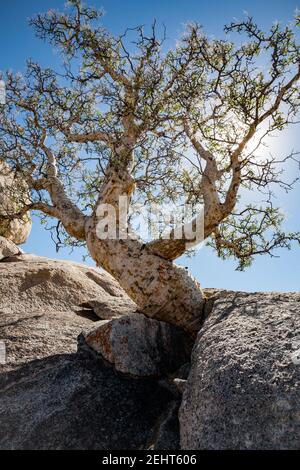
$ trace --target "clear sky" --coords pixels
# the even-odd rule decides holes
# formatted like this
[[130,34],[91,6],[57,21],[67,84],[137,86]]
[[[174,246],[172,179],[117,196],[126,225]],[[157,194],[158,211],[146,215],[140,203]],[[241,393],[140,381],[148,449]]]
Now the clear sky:
[[[166,0],[91,0],[92,5],[102,7],[107,12],[103,24],[114,33],[121,33],[125,28],[143,24],[150,24],[154,18],[160,23],[164,23],[167,28],[167,34],[170,42],[175,41],[182,31],[184,24],[189,21],[196,21],[203,25],[207,33],[217,35],[222,31],[223,25],[231,21],[234,17],[241,18],[245,11],[252,15],[262,26],[269,27],[275,19],[285,23],[291,20],[296,8],[300,8],[300,0],[216,0],[210,1],[194,0],[174,1]],[[281,258],[258,257],[251,268],[242,273],[235,271],[235,263],[231,261],[221,261],[207,248],[200,249],[195,257],[187,259],[182,257],[178,262],[188,267],[204,287],[218,287],[238,290],[253,291],[268,290],[289,291],[300,290],[300,248],[296,245],[291,252],[285,250],[277,251]],[[0,0],[0,70],[12,69],[23,72],[26,58],[37,60],[44,66],[57,66],[59,62],[58,57],[50,47],[36,38],[27,23],[28,18],[52,8],[63,8],[64,0]],[[39,221],[35,219],[33,229],[29,239],[23,247],[26,251],[50,257],[70,259],[81,261],[83,252],[78,249],[71,254],[68,248],[57,253],[48,233],[39,225]],[[277,203],[287,214],[286,228],[290,230],[300,230],[300,183],[295,190],[287,195],[277,192]],[[300,124],[272,140],[272,150],[275,155],[285,155],[292,149],[300,149]],[[290,168],[290,174],[295,170]]]

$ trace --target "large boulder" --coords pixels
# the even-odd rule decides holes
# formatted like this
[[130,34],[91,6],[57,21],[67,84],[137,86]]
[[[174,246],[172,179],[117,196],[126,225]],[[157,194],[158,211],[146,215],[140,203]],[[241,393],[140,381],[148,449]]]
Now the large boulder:
[[110,363],[113,364],[116,370],[125,374],[137,377],[158,376],[165,375],[178,370],[181,366],[189,361],[191,351],[190,347],[191,343],[188,336],[182,331],[169,324],[152,319],[146,317],[140,313],[125,315],[115,318],[98,322],[93,325],[91,329],[83,332],[83,337],[88,345]]
[[[106,319],[111,313],[111,319],[119,316],[118,307],[129,316],[128,309],[136,310],[136,306],[109,275],[87,266],[21,254],[5,258],[0,265],[0,449],[153,449],[162,450],[179,448],[179,436],[177,410],[180,402],[172,393],[156,379],[131,379],[119,374],[81,340],[78,348],[77,339],[82,330],[89,330],[101,317],[101,304]],[[97,305],[97,315],[92,306]]]
[[[68,353],[77,351],[77,337],[84,328],[88,328],[101,317],[101,310],[97,309],[97,315],[89,305],[89,299],[97,299],[104,304],[110,305],[114,303],[116,315],[120,305],[120,310],[131,305],[134,312],[136,306],[110,275],[82,264],[56,260],[25,254],[4,259],[0,264],[0,316],[1,332],[0,339],[5,337],[14,338],[7,343],[7,360],[5,367],[14,367],[15,362],[19,367],[21,362],[27,362],[47,355]],[[107,312],[108,308],[104,308],[104,318],[107,318]],[[21,328],[15,329],[20,324]]]
[[181,449],[298,449],[300,444],[300,294],[222,292],[221,296],[210,298],[208,317],[198,336],[192,357],[192,367],[186,386],[180,411]]
[[16,214],[29,202],[29,198],[28,187],[21,176],[10,168],[4,161],[0,160],[0,236],[7,238],[17,244],[21,244],[25,242],[30,234],[32,223],[29,213],[27,213],[21,217],[11,218]]

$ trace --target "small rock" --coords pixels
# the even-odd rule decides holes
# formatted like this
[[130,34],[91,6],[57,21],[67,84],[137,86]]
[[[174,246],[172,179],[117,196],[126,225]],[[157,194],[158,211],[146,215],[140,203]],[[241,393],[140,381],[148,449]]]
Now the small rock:
[[21,253],[18,247],[11,241],[5,238],[0,236],[0,261],[10,257],[13,256],[17,255]]
[[105,320],[122,316],[122,315],[131,314],[137,310],[137,306],[130,298],[122,297],[114,297],[107,295],[106,299],[92,299],[83,304],[83,306],[91,308],[98,318]]
[[152,319],[138,313],[129,315],[125,315],[121,317],[94,323],[94,326],[89,331],[83,332],[83,336],[87,344],[95,351],[103,356],[105,360],[114,365],[117,371],[136,377],[159,376],[173,371],[177,369],[188,360],[190,352],[190,344],[189,339],[184,332],[169,324]]
[[187,381],[182,379],[176,378],[173,381],[174,384],[180,394],[183,394],[184,391],[186,386]]

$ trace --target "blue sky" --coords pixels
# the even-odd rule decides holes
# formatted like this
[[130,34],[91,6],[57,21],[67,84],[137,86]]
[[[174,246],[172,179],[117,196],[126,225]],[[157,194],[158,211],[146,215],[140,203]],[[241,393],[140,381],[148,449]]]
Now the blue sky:
[[[240,19],[245,11],[252,15],[263,26],[268,28],[275,19],[285,23],[290,21],[296,8],[300,8],[300,2],[292,0],[215,0],[211,2],[199,0],[172,1],[162,0],[141,1],[135,0],[91,0],[94,6],[103,7],[106,13],[104,25],[115,33],[121,33],[125,28],[143,24],[150,24],[154,18],[160,23],[164,23],[167,28],[167,34],[171,44],[175,41],[183,30],[183,25],[189,21],[196,21],[203,25],[207,33],[217,35],[222,32],[223,25],[231,21],[235,17]],[[258,257],[251,268],[242,273],[235,271],[235,263],[231,261],[221,261],[207,248],[202,248],[194,258],[181,258],[179,262],[190,269],[204,287],[217,287],[237,290],[254,291],[268,290],[289,291],[300,290],[300,248],[295,245],[292,251],[281,250],[277,253],[281,258]],[[63,8],[64,0],[2,0],[0,4],[0,70],[12,69],[23,72],[25,61],[29,57],[39,61],[43,66],[57,66],[59,62],[58,57],[50,46],[35,38],[33,32],[27,23],[28,18],[51,8]],[[38,220],[34,218],[34,226],[29,239],[23,247],[26,251],[45,256],[82,261],[82,251],[78,250],[71,252],[68,248],[57,253],[48,233],[39,224]],[[295,190],[287,195],[278,191],[277,202],[287,215],[286,228],[290,230],[300,230],[299,214],[300,183]],[[272,139],[271,148],[275,155],[287,154],[289,150],[300,148],[299,134],[300,124]],[[292,166],[289,170],[292,177],[295,170]]]

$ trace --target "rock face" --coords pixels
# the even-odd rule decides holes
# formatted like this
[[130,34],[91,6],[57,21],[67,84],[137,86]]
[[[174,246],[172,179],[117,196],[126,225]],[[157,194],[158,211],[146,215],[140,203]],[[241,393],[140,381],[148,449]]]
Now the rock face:
[[[83,343],[78,350],[77,339],[82,330],[89,330],[99,319],[89,305],[90,300],[104,306],[104,317],[114,304],[116,313],[132,306],[132,312],[137,308],[111,277],[92,268],[74,263],[63,262],[23,254],[0,261],[0,449],[177,449],[179,444],[178,413],[179,400],[155,379],[129,379],[119,374]],[[96,312],[101,317],[101,308]]]
[[28,189],[22,178],[16,175],[9,167],[6,163],[0,160],[0,236],[4,237],[12,241],[16,244],[21,244],[26,241],[30,233],[32,223],[29,214],[27,214],[20,218],[10,219],[4,219],[7,215],[11,216],[18,212],[28,201]]
[[[170,422],[170,417],[166,411],[172,411],[175,402],[171,394],[152,380],[129,380],[117,375],[112,368],[107,368],[98,360],[86,353],[57,354],[32,361],[12,372],[0,375],[0,418],[1,422],[0,437],[0,449],[7,449],[136,449],[148,449],[152,448],[171,449],[178,445],[178,426],[177,415],[173,416],[174,424]],[[165,430],[160,423],[162,419],[169,422],[171,430]],[[171,436],[171,444],[167,443]]]
[[145,317],[137,312],[136,306],[109,275],[87,266],[22,254],[14,245],[0,239],[0,340],[0,449],[126,449],[179,450],[179,428],[182,449],[298,449],[300,441],[300,294],[257,293],[252,294],[209,290],[205,319],[193,350],[191,368],[189,362],[190,344],[185,335],[172,326]]
[[191,351],[189,338],[181,331],[169,324],[148,318],[139,313],[128,315],[124,315],[118,318],[98,322],[89,330],[82,334],[87,344],[95,351],[103,356],[109,363],[113,364],[116,370],[125,374],[137,377],[158,376],[170,373],[177,369],[189,360]]
[[22,254],[21,253],[18,247],[12,242],[3,237],[0,236],[0,261],[6,258],[20,254]]
[[187,449],[298,449],[300,442],[300,294],[257,293],[253,294],[228,292],[223,294],[210,305],[211,312],[198,336],[192,357],[192,366],[183,397],[180,413],[181,447]]

